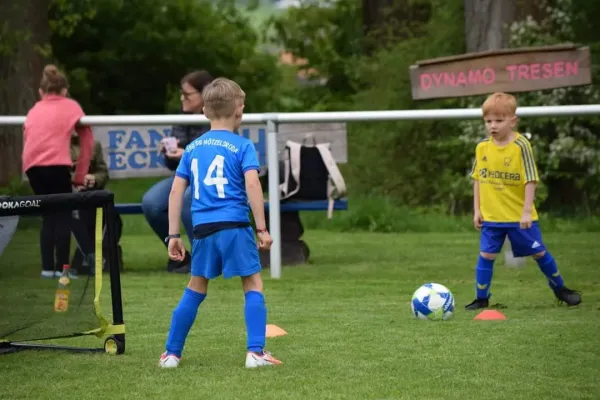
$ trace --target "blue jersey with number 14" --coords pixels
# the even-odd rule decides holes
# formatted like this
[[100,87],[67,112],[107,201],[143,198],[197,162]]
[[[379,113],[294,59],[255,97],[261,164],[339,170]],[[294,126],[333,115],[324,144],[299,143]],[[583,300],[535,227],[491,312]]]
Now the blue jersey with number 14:
[[251,141],[232,132],[221,130],[211,130],[189,144],[186,148],[176,171],[176,175],[190,182],[192,199],[191,208],[193,225],[221,222],[249,222],[249,208],[245,186],[245,173],[250,170],[259,170],[259,165],[254,145]]

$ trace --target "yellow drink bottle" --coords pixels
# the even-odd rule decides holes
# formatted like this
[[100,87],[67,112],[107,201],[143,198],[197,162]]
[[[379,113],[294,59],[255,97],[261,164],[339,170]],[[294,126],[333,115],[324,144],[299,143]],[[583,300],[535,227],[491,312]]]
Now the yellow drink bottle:
[[70,289],[69,287],[70,283],[69,271],[70,265],[64,265],[62,274],[58,281],[58,284],[55,296],[54,309],[55,312],[66,312],[68,309]]

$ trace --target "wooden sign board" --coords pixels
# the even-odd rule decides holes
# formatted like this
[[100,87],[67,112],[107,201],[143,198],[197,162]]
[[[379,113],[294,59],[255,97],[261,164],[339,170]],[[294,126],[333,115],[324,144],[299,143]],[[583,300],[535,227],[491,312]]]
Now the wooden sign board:
[[570,45],[559,45],[546,47],[511,49],[506,49],[476,53],[471,53],[453,57],[446,57],[430,60],[421,61],[410,67],[410,74],[413,99],[444,98],[487,94],[499,91],[508,92],[523,92],[547,89],[591,84],[591,65],[589,48]]

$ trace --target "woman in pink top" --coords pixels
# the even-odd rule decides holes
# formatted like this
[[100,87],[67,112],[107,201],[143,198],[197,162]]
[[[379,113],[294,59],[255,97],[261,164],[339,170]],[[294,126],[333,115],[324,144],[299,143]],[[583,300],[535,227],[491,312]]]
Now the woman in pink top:
[[[68,82],[65,76],[52,65],[47,65],[44,69],[39,91],[41,98],[28,113],[24,127],[23,169],[35,194],[40,195],[67,193],[73,192],[73,186],[83,186],[85,176],[88,170],[94,143],[92,131],[89,127],[79,125],[79,121],[85,113],[77,102],[67,97]],[[69,263],[70,255],[70,213],[59,213],[44,216],[40,236],[40,245],[42,261],[42,277],[49,278],[60,275],[63,265]],[[70,151],[71,137],[73,130],[80,136],[80,154],[76,164],[73,180],[71,178],[72,161]]]

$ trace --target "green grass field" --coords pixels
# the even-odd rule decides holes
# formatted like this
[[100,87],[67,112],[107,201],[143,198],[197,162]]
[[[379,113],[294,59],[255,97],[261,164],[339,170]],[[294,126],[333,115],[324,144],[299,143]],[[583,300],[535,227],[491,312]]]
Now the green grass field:
[[[310,246],[312,261],[308,266],[284,268],[282,280],[270,280],[268,269],[264,273],[269,322],[284,328],[289,335],[267,340],[267,348],[283,361],[283,366],[259,370],[246,370],[243,366],[245,354],[245,330],[243,318],[243,298],[239,281],[219,279],[212,284],[188,340],[180,369],[163,371],[157,367],[173,309],[178,301],[188,277],[162,272],[167,259],[164,247],[154,238],[140,216],[127,216],[122,243],[127,271],[121,276],[127,334],[127,350],[124,355],[74,354],[57,351],[28,351],[0,356],[0,375],[4,383],[0,399],[92,399],[106,397],[117,399],[433,399],[597,399],[600,392],[600,274],[596,256],[600,234],[548,233],[545,241],[554,254],[569,285],[582,291],[584,302],[573,310],[557,305],[535,263],[529,260],[524,269],[511,269],[498,262],[493,285],[494,300],[505,304],[506,321],[473,321],[474,314],[461,309],[473,298],[473,268],[478,242],[477,233],[418,233],[406,234],[336,233],[319,230],[308,231],[305,237]],[[0,269],[3,308],[23,295],[13,288],[39,284],[38,256],[34,246],[36,231],[21,231],[0,260],[1,265],[12,265],[12,269]],[[446,284],[455,294],[457,311],[453,320],[444,322],[417,321],[411,315],[409,302],[413,291],[427,280]],[[89,338],[99,346],[103,342]]]

